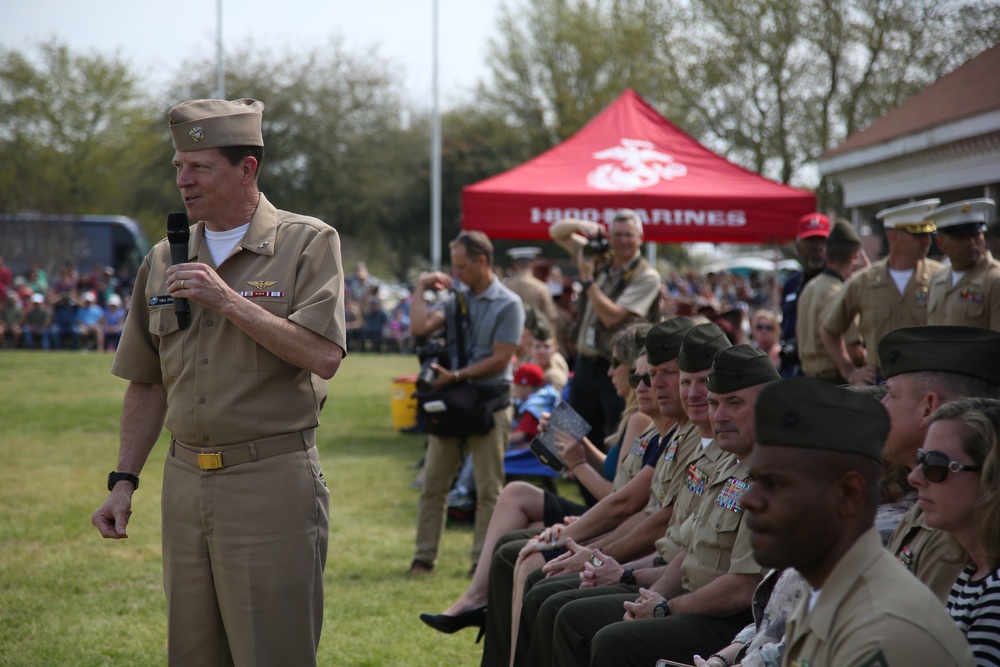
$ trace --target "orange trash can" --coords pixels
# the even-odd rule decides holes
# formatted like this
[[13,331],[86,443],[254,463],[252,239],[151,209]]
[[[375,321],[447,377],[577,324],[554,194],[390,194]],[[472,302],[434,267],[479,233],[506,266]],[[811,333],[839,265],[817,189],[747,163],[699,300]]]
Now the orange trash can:
[[399,376],[393,379],[391,391],[391,411],[393,427],[396,430],[403,430],[417,427],[417,401],[413,396],[416,390],[417,375],[409,375]]

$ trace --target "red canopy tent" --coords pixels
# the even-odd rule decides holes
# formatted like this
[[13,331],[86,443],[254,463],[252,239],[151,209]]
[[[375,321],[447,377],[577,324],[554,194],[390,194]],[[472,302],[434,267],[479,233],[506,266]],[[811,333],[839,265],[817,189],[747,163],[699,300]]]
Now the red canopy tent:
[[762,243],[793,239],[798,218],[815,210],[815,195],[761,177],[716,155],[660,115],[632,90],[628,90],[569,139],[535,158],[511,170],[462,189],[462,229],[481,230],[494,239],[548,240],[548,226],[564,217],[610,222],[618,208],[635,209],[643,219],[646,240],[667,243],[692,242]]

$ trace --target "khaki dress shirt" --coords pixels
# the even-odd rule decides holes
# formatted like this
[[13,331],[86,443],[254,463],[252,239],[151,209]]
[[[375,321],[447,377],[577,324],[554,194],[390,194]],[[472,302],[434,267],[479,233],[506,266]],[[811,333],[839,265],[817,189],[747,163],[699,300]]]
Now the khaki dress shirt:
[[954,583],[961,572],[965,564],[960,552],[946,532],[929,527],[924,520],[923,512],[918,505],[914,505],[906,512],[887,543],[886,548],[895,557],[936,595],[944,604]]
[[943,268],[933,275],[929,290],[928,325],[960,325],[985,328],[1000,332],[1000,263],[987,251],[985,257],[975,266],[966,272],[956,284],[952,284],[953,271],[951,267]]
[[900,293],[888,269],[887,259],[884,259],[853,275],[844,284],[836,299],[821,315],[821,325],[835,333],[844,335],[858,317],[858,328],[869,352],[869,363],[879,364],[878,356],[874,352],[883,336],[899,328],[927,325],[928,288],[932,274],[941,267],[940,263],[926,258],[918,262],[904,292]]
[[[843,285],[843,279],[829,271],[825,271],[806,284],[798,299],[798,309],[796,335],[800,360],[803,372],[808,376],[826,379],[834,379],[839,377],[839,371],[833,360],[827,352],[820,334],[822,312],[834,302]],[[855,320],[843,335],[844,343],[849,346],[858,343],[860,339]]]
[[809,611],[809,596],[803,597],[793,613],[787,629],[787,646],[783,665],[794,667],[874,667],[932,665],[936,667],[971,667],[973,663],[971,649],[943,606],[928,589],[901,568],[883,546],[877,531],[873,527],[859,537],[828,575],[813,609]]
[[[139,383],[163,384],[167,393],[166,428],[180,441],[198,446],[228,445],[317,427],[319,412],[327,396],[326,382],[268,351],[219,313],[192,304],[189,327],[179,330],[172,299],[168,296],[165,271],[171,264],[170,248],[165,239],[152,248],[137,273],[130,309],[111,373]],[[275,209],[262,194],[244,239],[220,267],[216,267],[204,237],[204,222],[193,225],[189,247],[189,261],[210,265],[232,289],[270,313],[304,327],[346,349],[343,276],[339,236],[334,229],[319,220]]]

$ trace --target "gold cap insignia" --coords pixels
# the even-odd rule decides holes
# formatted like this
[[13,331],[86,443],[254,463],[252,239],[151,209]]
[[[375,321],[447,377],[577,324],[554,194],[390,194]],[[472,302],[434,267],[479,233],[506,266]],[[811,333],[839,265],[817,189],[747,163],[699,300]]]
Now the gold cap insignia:
[[189,136],[193,142],[197,143],[202,141],[205,137],[203,129],[200,127],[194,127],[188,132]]
[[249,285],[258,289],[263,289],[275,285],[276,281],[255,280],[257,281],[246,281],[248,285]]
[[963,205],[961,209],[962,213],[966,213],[970,211],[971,209],[971,204],[967,203]]

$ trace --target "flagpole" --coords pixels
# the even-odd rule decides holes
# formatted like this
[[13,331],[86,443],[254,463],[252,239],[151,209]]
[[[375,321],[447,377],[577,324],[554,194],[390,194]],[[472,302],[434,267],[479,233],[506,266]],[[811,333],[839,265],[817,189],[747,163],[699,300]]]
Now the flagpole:
[[441,266],[441,132],[439,108],[438,37],[438,0],[433,0],[433,58],[432,95],[433,99],[432,122],[432,152],[431,156],[432,166],[431,201],[431,263],[433,269],[438,270]]

